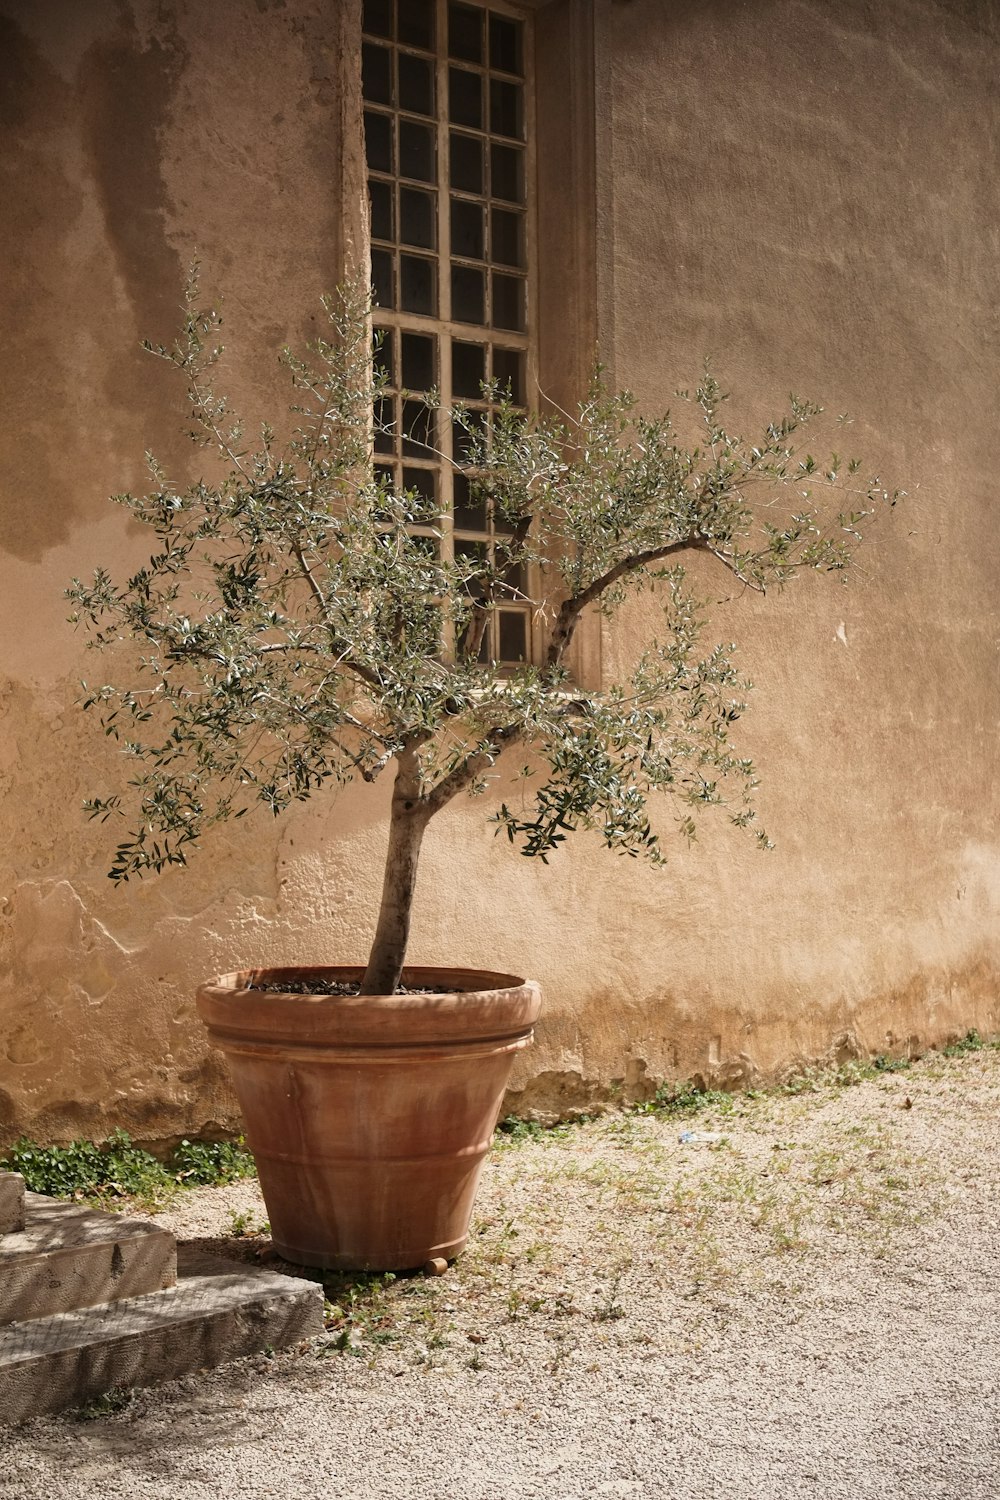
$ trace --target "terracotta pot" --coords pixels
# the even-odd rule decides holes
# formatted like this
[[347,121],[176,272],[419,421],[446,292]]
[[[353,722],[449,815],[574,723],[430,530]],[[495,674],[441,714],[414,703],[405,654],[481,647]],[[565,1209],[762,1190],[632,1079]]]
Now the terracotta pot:
[[[317,980],[360,982],[363,966],[245,970],[200,987],[196,1000],[211,1039],[227,1056],[257,1166],[276,1251],[292,1262],[332,1269],[390,1270],[417,1267],[434,1258],[452,1259],[465,1247],[472,1204],[516,1052],[530,1044],[541,996],[536,983],[490,972],[412,967],[403,972],[403,985],[433,992],[389,997],[306,995],[282,992],[280,986]],[[248,989],[250,983],[274,986],[266,992]]]

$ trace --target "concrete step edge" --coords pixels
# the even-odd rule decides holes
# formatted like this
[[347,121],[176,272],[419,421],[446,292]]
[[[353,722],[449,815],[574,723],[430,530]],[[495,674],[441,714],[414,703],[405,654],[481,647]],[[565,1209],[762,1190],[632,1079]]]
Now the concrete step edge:
[[320,1334],[323,1327],[323,1289],[318,1283],[228,1261],[182,1245],[179,1249],[179,1279],[176,1287],[111,1304],[27,1321],[0,1329],[0,1422],[12,1424],[83,1403],[112,1389],[151,1385],[272,1348],[288,1348]]
[[0,1237],[0,1327],[156,1293],[175,1284],[177,1273],[176,1238],[162,1226],[28,1193],[24,1227]]

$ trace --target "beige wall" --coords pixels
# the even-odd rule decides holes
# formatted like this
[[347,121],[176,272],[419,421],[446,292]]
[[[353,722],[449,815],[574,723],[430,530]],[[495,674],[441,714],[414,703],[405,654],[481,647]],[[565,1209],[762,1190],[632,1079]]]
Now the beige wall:
[[[538,976],[548,999],[538,1045],[517,1076],[521,1104],[564,1104],[668,1075],[737,1082],[840,1051],[918,1047],[967,1029],[1000,1030],[996,744],[999,544],[991,512],[998,365],[995,190],[1000,49],[995,6],[920,2],[599,3],[596,8],[598,326],[613,374],[657,407],[713,353],[743,418],[766,413],[790,386],[859,414],[853,441],[915,495],[880,537],[850,589],[814,579],[777,600],[736,599],[719,607],[719,630],[743,642],[742,662],[759,688],[742,739],[760,763],[762,817],[779,847],[764,856],[717,821],[662,874],[613,859],[584,837],[545,870],[495,844],[481,802],[453,806],[430,828],[414,924],[413,959],[488,964]],[[0,496],[3,721],[0,734],[0,1135],[66,1136],[122,1124],[145,1139],[233,1125],[233,1101],[195,1020],[191,994],[200,977],[247,962],[351,959],[364,953],[371,928],[387,788],[367,789],[213,839],[185,871],[115,892],[105,878],[107,838],[78,814],[82,797],[99,789],[112,751],[72,706],[77,680],[95,669],[64,622],[63,586],[101,561],[126,566],[142,554],[106,495],[139,482],[145,444],[181,465],[171,373],[137,351],[139,336],[169,337],[183,269],[196,250],[227,303],[234,389],[252,413],[268,404],[277,346],[308,331],[318,298],[358,245],[351,89],[341,84],[345,21],[333,0],[217,0],[212,6],[0,0],[4,348]],[[606,669],[622,666],[643,629],[639,610],[603,641]]]
[[[994,203],[1000,108],[996,87],[1000,18],[996,6],[917,3],[633,3],[602,8],[599,53],[606,128],[600,155],[603,337],[616,379],[656,406],[711,353],[742,414],[762,414],[790,388],[859,415],[849,440],[914,494],[868,555],[850,588],[812,579],[779,600],[740,599],[718,611],[720,633],[737,637],[758,691],[743,731],[762,773],[761,813],[779,848],[764,858],[708,828],[698,853],[680,856],[666,881],[642,880],[637,935],[663,923],[661,983],[652,962],[636,967],[647,1010],[676,1035],[689,1020],[703,1057],[719,1056],[722,1075],[749,1074],[830,1046],[918,1046],[970,1025],[997,1030],[1000,878],[997,755],[1000,536],[994,523],[993,417],[1000,362],[996,292],[998,232]],[[632,644],[626,630],[607,644],[611,670]]]

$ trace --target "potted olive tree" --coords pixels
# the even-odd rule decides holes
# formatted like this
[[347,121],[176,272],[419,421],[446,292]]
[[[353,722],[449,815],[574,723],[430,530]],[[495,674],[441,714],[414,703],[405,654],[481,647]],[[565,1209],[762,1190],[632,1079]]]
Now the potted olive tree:
[[[405,965],[421,845],[431,820],[461,793],[479,793],[514,769],[530,795],[491,813],[499,828],[526,855],[544,860],[574,829],[594,829],[610,850],[659,862],[663,851],[650,814],[672,809],[681,834],[691,836],[697,810],[715,804],[766,844],[753,819],[754,768],[730,743],[746,688],[728,647],[700,648],[704,609],[686,582],[684,562],[700,553],[739,587],[763,592],[805,572],[847,569],[868,518],[897,497],[835,455],[825,466],[797,453],[798,434],[820,409],[796,400],[751,443],[722,424],[723,393],[708,372],[689,397],[704,441],[686,448],[668,416],[640,416],[631,397],[596,382],[574,417],[528,418],[495,388],[486,432],[462,411],[438,414],[465,427],[463,473],[491,517],[492,545],[465,555],[439,547],[442,518],[420,493],[397,491],[373,465],[372,423],[384,378],[371,354],[369,307],[350,292],[325,303],[330,327],[302,358],[284,351],[297,399],[285,441],[267,426],[251,445],[214,382],[219,316],[201,309],[193,277],[179,343],[151,349],[182,372],[209,473],[181,487],[150,459],[150,492],[115,497],[156,539],[150,562],[124,583],[100,571],[68,592],[95,648],[133,644],[128,678],[87,688],[83,702],[122,745],[124,787],[86,804],[92,817],[129,819],[108,873],[116,883],[184,861],[209,828],[261,804],[272,813],[355,778],[393,777],[382,897],[366,965],[237,971],[202,987],[198,1001],[212,1038],[228,1055],[279,1251],[309,1265],[390,1269],[453,1256],[464,1246],[474,1191],[516,1049],[527,1044],[539,1006],[538,986],[510,975]],[[611,616],[640,589],[657,597],[661,621],[627,679],[584,692],[566,664],[585,611]],[[489,660],[490,618],[508,600],[529,601],[545,645],[532,662],[508,667]]]

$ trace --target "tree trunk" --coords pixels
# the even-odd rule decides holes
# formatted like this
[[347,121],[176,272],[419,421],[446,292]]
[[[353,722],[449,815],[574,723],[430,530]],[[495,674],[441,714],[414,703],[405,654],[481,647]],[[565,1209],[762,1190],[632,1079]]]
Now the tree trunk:
[[431,813],[419,794],[419,786],[413,769],[401,756],[393,793],[382,895],[376,931],[360,993],[372,995],[392,995],[398,985],[405,959],[419,856],[424,831]]

